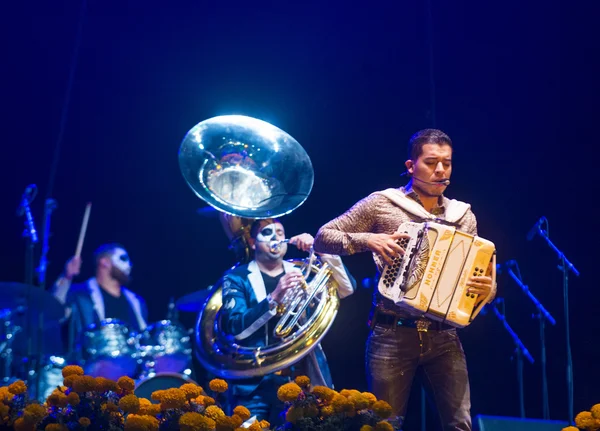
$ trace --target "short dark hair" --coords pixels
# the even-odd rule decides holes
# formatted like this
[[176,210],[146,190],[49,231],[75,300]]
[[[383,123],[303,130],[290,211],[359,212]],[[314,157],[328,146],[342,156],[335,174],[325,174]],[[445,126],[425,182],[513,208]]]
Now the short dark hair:
[[411,161],[417,160],[422,153],[422,149],[425,144],[448,145],[452,148],[452,142],[449,136],[445,133],[438,129],[424,129],[413,134],[409,141],[408,150],[408,155]]
[[272,221],[270,222],[273,223],[277,223],[282,224],[280,220],[276,218],[272,218],[274,219],[258,219],[253,222],[250,228],[250,238],[255,239],[259,232],[259,228],[262,222],[266,220]]
[[125,247],[118,243],[108,243],[102,245],[95,250],[94,255],[96,266],[102,258],[108,256],[112,255],[116,249],[125,249]]

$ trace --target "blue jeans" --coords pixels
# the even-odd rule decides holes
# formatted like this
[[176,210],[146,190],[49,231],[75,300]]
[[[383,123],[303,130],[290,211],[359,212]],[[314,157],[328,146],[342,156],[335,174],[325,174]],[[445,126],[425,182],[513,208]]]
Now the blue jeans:
[[419,331],[415,328],[402,326],[385,326],[376,324],[370,334],[366,345],[366,361],[369,390],[379,399],[389,402],[398,421],[403,422],[411,388],[416,372],[420,368],[424,377],[424,386],[436,405],[438,415],[444,430],[471,431],[469,380],[464,352],[455,329]]

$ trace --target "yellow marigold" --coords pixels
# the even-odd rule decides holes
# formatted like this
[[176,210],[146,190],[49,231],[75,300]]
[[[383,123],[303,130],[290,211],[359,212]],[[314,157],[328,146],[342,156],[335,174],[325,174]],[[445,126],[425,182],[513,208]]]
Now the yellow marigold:
[[96,377],[95,379],[97,388],[95,389],[99,392],[102,393],[110,391],[115,392],[117,391],[119,387],[118,388],[117,382],[114,381],[103,377]]
[[597,422],[592,415],[592,413],[588,411],[583,411],[576,415],[575,420],[575,424],[578,428],[587,429],[598,429],[594,427]]
[[127,413],[131,413],[136,414],[140,409],[140,402],[137,396],[133,395],[134,394],[126,395],[119,400],[119,407],[123,412]]
[[214,379],[209,382],[209,388],[213,391],[218,393],[222,393],[228,390],[228,386],[227,382],[221,379]]
[[47,425],[46,424],[45,430],[48,431],[68,431],[68,428],[65,426],[61,424],[57,423],[52,423]]
[[235,422],[235,426],[236,428],[241,427],[244,421],[239,415],[235,414],[234,413],[231,417],[234,422]]
[[259,422],[257,421],[256,421],[250,425],[247,430],[250,431],[262,431],[262,427],[261,427]]
[[199,386],[194,384],[188,383],[181,385],[180,388],[186,395],[187,400],[191,400],[201,395],[202,393],[202,388]]
[[76,406],[80,403],[80,399],[79,395],[75,392],[72,392],[67,395],[67,400],[68,404],[72,406]]
[[152,402],[146,398],[140,397],[138,399],[141,407],[152,405]]
[[217,426],[214,420],[199,413],[193,412],[187,412],[182,415],[179,420],[180,431],[209,431],[213,430]]
[[392,413],[392,408],[390,404],[385,401],[381,400],[379,400],[374,403],[372,407],[373,412],[378,416],[383,419],[385,419],[389,418]]
[[181,389],[177,388],[172,388],[164,391],[161,395],[160,401],[162,410],[175,409],[183,407],[186,404],[187,400],[185,393]]
[[78,376],[73,382],[72,388],[75,392],[82,393],[94,391],[97,387],[96,382],[94,377],[85,375],[83,376]]
[[47,408],[39,404],[31,404],[26,406],[23,412],[23,418],[26,423],[35,425],[42,421],[42,419],[47,415]]
[[22,418],[17,418],[13,424],[13,429],[16,431],[35,431],[35,425],[33,424],[28,423]]
[[328,405],[321,408],[321,414],[323,417],[327,417],[332,416],[335,412],[333,406],[329,405]]
[[261,420],[259,424],[263,429],[270,429],[270,424],[269,422],[265,420]]
[[327,387],[323,386],[316,386],[312,388],[312,393],[315,395],[325,403],[328,404],[332,401],[335,395],[335,391]]
[[600,421],[600,404],[595,404],[591,409],[592,416],[596,419],[599,419]]
[[156,416],[160,414],[161,412],[161,405],[159,404],[152,404],[150,405],[140,406],[140,410],[139,410],[138,414],[143,415]]
[[352,396],[360,394],[360,392],[356,390],[350,389],[352,390],[344,389],[341,392],[340,390],[340,395],[342,395],[348,398]]
[[62,374],[63,378],[65,378],[72,375],[80,376],[84,375],[84,371],[82,367],[75,365],[66,365],[62,370]]
[[123,376],[118,379],[117,383],[118,387],[124,390],[129,391],[133,391],[135,388],[135,384],[134,380],[129,377],[125,376]]
[[21,380],[17,380],[8,386],[8,390],[11,394],[18,395],[25,393],[27,391],[27,387],[25,383]]
[[377,400],[376,396],[373,394],[369,392],[363,392],[362,395],[368,399],[369,403],[369,407],[372,407],[373,405]]
[[309,377],[303,375],[295,378],[295,383],[302,388],[306,388],[310,385],[311,381]]
[[302,393],[302,389],[295,383],[287,383],[278,388],[277,395],[278,399],[284,402],[291,402],[297,399],[300,394]]
[[286,415],[286,421],[290,423],[295,424],[297,420],[302,419],[304,416],[304,410],[300,407],[296,407],[292,406],[287,410]]
[[333,408],[336,413],[346,414],[349,417],[353,417],[356,413],[356,409],[353,402],[349,399],[344,396],[340,393],[333,398],[332,404]]
[[569,426],[564,428],[560,431],[580,431],[579,428],[573,426]]
[[84,428],[90,427],[91,421],[89,418],[85,417],[81,417],[78,422],[79,422],[80,426],[81,426]]
[[394,429],[392,425],[389,422],[385,421],[381,421],[377,423],[374,429],[374,431],[394,431]]
[[237,427],[236,422],[233,418],[226,416],[220,416],[215,419],[216,425],[216,431],[234,431]]
[[360,429],[360,431],[373,431],[373,427],[369,425],[363,425]]
[[129,414],[125,422],[124,426],[124,430],[129,431],[157,431],[159,427],[159,422],[156,418],[147,415],[143,415]]
[[362,394],[363,393],[358,392],[357,394],[353,394],[348,398],[354,403],[356,410],[362,410],[366,409],[370,407],[370,403],[369,398]]
[[222,409],[215,405],[211,405],[206,408],[204,412],[204,415],[216,421],[217,418],[220,417],[225,416],[225,414],[222,410]]
[[160,401],[164,395],[166,391],[167,390],[158,390],[151,393],[151,399],[155,400]]
[[244,421],[248,420],[251,416],[251,412],[244,406],[238,406],[234,408],[233,413],[237,415]]

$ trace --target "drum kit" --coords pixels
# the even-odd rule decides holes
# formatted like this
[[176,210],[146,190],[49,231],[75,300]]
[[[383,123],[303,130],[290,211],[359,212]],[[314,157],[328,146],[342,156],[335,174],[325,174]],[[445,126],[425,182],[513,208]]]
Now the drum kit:
[[78,352],[66,356],[62,347],[60,322],[65,316],[64,308],[51,293],[35,286],[12,282],[0,283],[0,290],[4,293],[0,298],[0,367],[3,387],[20,378],[28,383],[30,396],[42,401],[58,386],[62,385],[62,369],[69,364],[79,364],[88,375],[105,377],[115,380],[122,376],[128,376],[137,381],[136,393],[140,396],[149,398],[153,390],[164,389],[192,381],[192,344],[191,329],[187,330],[177,319],[171,309],[198,313],[208,295],[201,290],[185,296],[170,304],[169,319],[156,322],[139,332],[135,332],[122,322],[115,319],[107,319],[89,327],[81,334]]

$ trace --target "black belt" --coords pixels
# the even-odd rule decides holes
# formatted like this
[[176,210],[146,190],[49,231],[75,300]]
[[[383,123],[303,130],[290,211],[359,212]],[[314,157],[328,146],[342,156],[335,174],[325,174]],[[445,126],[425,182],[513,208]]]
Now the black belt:
[[373,317],[371,328],[375,325],[390,327],[400,327],[398,326],[414,328],[425,330],[439,330],[437,331],[452,329],[453,327],[444,323],[424,318],[412,319],[399,317],[393,314],[384,313],[378,310],[376,310]]

